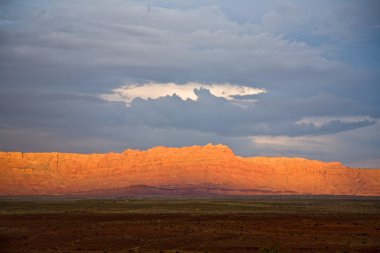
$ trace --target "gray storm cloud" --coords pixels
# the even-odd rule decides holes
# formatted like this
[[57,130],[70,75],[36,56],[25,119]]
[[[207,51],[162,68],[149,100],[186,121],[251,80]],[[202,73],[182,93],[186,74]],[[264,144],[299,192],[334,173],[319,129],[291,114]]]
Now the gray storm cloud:
[[33,1],[1,1],[0,6],[0,150],[90,152],[119,151],[127,147],[146,148],[156,145],[191,145],[211,142],[228,144],[240,155],[292,155],[358,164],[362,161],[375,161],[380,155],[380,130],[378,120],[380,116],[379,89],[379,59],[380,18],[378,12],[379,4],[372,1],[319,2],[295,1],[241,1],[240,6],[228,1],[118,1],[54,1],[37,0]]

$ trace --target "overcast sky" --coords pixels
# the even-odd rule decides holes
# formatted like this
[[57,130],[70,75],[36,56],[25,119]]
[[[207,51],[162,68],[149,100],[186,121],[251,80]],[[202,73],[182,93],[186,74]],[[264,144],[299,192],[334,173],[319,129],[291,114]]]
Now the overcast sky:
[[230,146],[236,154],[244,156],[295,156],[328,161],[340,161],[350,166],[380,168],[380,2],[363,0],[309,1],[284,0],[260,1],[245,0],[233,1],[200,0],[150,1],[80,1],[17,0],[0,2],[0,151],[46,152],[53,151],[82,153],[120,151],[128,148],[145,149],[158,145],[173,146],[201,145],[222,143]]

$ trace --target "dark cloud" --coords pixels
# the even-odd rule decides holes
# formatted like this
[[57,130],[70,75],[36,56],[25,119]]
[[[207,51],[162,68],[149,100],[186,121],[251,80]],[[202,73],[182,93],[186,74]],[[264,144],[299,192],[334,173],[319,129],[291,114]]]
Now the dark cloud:
[[[369,133],[359,130],[373,128],[380,115],[379,88],[379,58],[380,18],[377,11],[378,4],[372,1],[318,2],[292,1],[243,1],[238,5],[229,1],[106,1],[94,1],[90,4],[79,1],[38,1],[1,1],[0,9],[0,148],[4,150],[19,149],[30,151],[51,149],[83,152],[121,149],[128,146],[140,148],[156,145],[176,145],[204,144],[210,141],[227,143],[241,154],[270,150],[250,140],[255,136],[285,136],[299,140],[303,138],[322,138],[326,135],[338,142],[334,137],[358,131],[369,141],[363,144],[359,138],[350,139],[353,146],[357,144],[364,150],[367,146],[372,157],[361,155],[365,161],[379,154],[378,136],[371,132],[374,143],[370,142]],[[195,90],[199,100],[183,100],[175,95],[145,100],[137,98],[127,108],[123,102],[108,102],[99,98],[100,94],[111,93],[113,89],[132,83],[147,83],[151,81],[160,83],[171,82],[182,84],[189,82],[212,83],[227,83],[265,88],[268,93],[251,96],[235,96],[235,100],[257,99],[255,104],[240,102],[240,107],[223,98],[215,97],[206,89]],[[321,123],[301,121],[310,118],[328,118]],[[351,159],[354,150],[350,150],[342,159]],[[291,154],[304,154],[300,147]],[[272,151],[281,154],[289,154],[282,150]],[[333,155],[323,154],[328,160]]]
[[[292,102],[270,98],[264,103],[260,103],[264,100],[265,94],[255,105],[244,108],[235,105],[226,99],[213,96],[207,89],[194,90],[199,99],[195,101],[188,100],[184,101],[176,96],[169,96],[154,100],[146,100],[138,99],[134,100],[128,110],[128,114],[132,117],[132,122],[157,127],[171,127],[187,129],[195,129],[203,132],[216,133],[223,136],[281,135],[296,136],[307,135],[330,134],[371,125],[375,121],[365,120],[353,122],[346,122],[339,120],[332,120],[320,126],[312,124],[299,124],[298,121],[305,117],[327,115],[325,110],[336,111],[329,115],[340,116],[347,116],[346,109],[351,108],[360,107],[360,105],[351,102],[351,104],[346,101],[335,101],[335,103],[323,105],[327,107],[315,107],[314,112],[309,108],[314,108],[317,98],[306,99],[301,101]],[[323,98],[317,102],[322,104],[325,102]],[[360,108],[355,109],[360,112]]]
[[[312,47],[300,41],[294,41],[258,28],[254,25],[243,25],[231,21],[218,6],[202,6],[196,9],[169,9],[154,7],[148,13],[145,6],[137,3],[114,1],[114,5],[97,2],[93,6],[75,3],[35,1],[27,10],[21,2],[14,3],[7,18],[13,22],[2,27],[4,42],[0,50],[0,56],[3,60],[0,74],[3,78],[3,86],[10,88],[16,86],[28,89],[31,85],[35,89],[62,91],[98,92],[107,90],[129,80],[138,81],[148,80],[185,82],[193,80],[207,82],[229,82],[264,86],[276,90],[297,89],[297,94],[308,94],[334,86],[352,87],[363,78],[360,74],[342,63],[328,56],[323,48]],[[101,6],[102,12],[95,9]]]
[[308,116],[314,116],[308,108],[307,100],[297,106],[306,109],[288,113],[289,108],[280,103],[269,108],[259,103],[245,108],[238,106],[223,98],[214,96],[206,89],[202,88],[193,90],[198,97],[198,101],[188,100],[183,100],[176,95],[147,100],[136,98],[128,108],[123,102],[108,102],[96,97],[85,95],[61,94],[9,93],[0,94],[0,114],[4,119],[1,125],[5,127],[45,128],[65,132],[75,132],[79,135],[111,135],[115,133],[114,128],[120,129],[130,126],[138,127],[146,126],[156,128],[169,128],[193,130],[223,136],[285,135],[292,136],[330,134],[371,125],[375,121],[365,120],[359,120],[352,122],[347,122],[340,120],[331,120],[319,126],[312,123],[299,123],[298,121]]

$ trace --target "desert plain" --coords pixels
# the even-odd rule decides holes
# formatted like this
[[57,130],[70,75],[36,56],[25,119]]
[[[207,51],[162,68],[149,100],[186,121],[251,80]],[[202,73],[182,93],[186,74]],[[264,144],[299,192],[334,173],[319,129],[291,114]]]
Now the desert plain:
[[62,197],[16,197],[2,198],[0,202],[0,252],[176,252],[380,252],[380,197],[298,196],[253,196],[237,198],[193,198],[165,197],[111,198],[105,199]]

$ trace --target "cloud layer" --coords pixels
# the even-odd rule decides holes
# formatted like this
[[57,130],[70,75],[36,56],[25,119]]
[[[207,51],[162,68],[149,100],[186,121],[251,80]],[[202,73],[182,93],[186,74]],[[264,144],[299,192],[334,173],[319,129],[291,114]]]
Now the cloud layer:
[[119,151],[129,147],[146,148],[156,145],[182,146],[212,142],[229,144],[240,155],[282,155],[303,156],[326,160],[337,160],[356,165],[362,161],[376,161],[380,155],[380,138],[379,133],[380,103],[379,98],[380,26],[379,4],[372,1],[259,1],[243,0],[237,5],[229,1],[208,0],[204,1],[92,1],[90,5],[82,1],[1,1],[0,6],[0,150],[91,152]]
[[112,90],[112,93],[99,95],[100,97],[108,101],[124,101],[129,107],[134,98],[140,98],[145,100],[150,99],[157,99],[162,97],[175,95],[179,97],[183,100],[192,100],[194,101],[199,100],[197,94],[202,89],[206,89],[213,95],[217,97],[221,97],[227,100],[239,102],[235,100],[240,100],[240,102],[255,102],[251,95],[256,95],[261,93],[265,93],[265,89],[255,88],[247,86],[243,86],[227,84],[214,84],[192,83],[181,84],[171,83],[155,83],[151,82],[146,84],[131,84],[122,86]]

